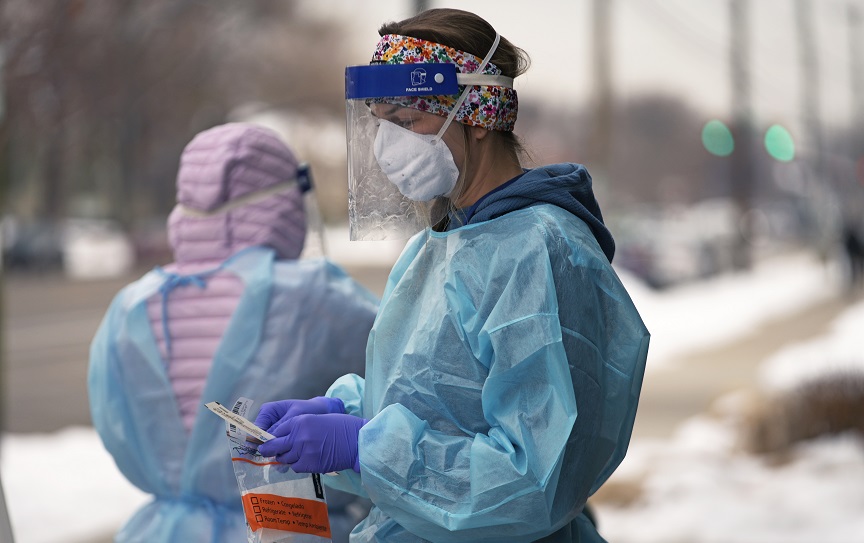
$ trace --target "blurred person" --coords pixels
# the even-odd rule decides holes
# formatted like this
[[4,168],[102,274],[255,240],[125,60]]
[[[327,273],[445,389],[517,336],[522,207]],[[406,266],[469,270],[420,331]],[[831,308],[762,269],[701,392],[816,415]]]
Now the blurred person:
[[[363,372],[364,349],[378,303],[374,296],[326,259],[298,260],[308,234],[304,193],[310,187],[308,171],[274,132],[251,124],[231,123],[200,132],[183,150],[177,178],[177,204],[167,222],[175,262],[152,271],[123,289],[115,298],[92,343],[88,381],[92,420],[103,442],[127,479],[154,499],[135,513],[116,535],[115,542],[245,542],[246,528],[237,481],[233,471],[224,421],[203,408],[208,400],[230,405],[242,395],[262,402],[288,396],[312,396],[323,393],[334,379],[346,372]],[[334,541],[347,541],[347,534],[368,510],[368,501],[336,491],[327,494]]]
[[422,230],[411,238],[391,272],[367,346],[365,379],[353,373],[339,378],[323,397],[264,403],[255,422],[278,437],[259,446],[259,451],[301,472],[339,472],[323,479],[328,485],[369,497],[374,504],[369,514],[351,533],[351,542],[571,542],[603,541],[585,509],[587,499],[603,484],[623,459],[630,439],[647,356],[649,333],[611,265],[615,245],[602,217],[585,167],[571,163],[523,169],[513,131],[518,108],[512,80],[527,68],[527,56],[476,14],[454,9],[431,9],[404,21],[384,24],[370,66],[349,67],[346,72],[349,160],[349,203],[352,237],[370,239]]
[[848,275],[849,287],[852,289],[860,288],[864,283],[864,241],[859,224],[852,220],[848,220],[843,224],[842,237],[843,247],[848,269]]

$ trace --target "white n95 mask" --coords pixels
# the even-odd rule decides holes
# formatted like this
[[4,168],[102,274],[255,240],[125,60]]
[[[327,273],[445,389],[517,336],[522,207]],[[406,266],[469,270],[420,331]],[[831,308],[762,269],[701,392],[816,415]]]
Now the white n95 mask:
[[373,148],[374,155],[381,169],[389,179],[405,197],[418,202],[426,202],[442,196],[449,197],[458,180],[459,172],[449,148],[438,135],[428,134],[419,134],[385,120],[380,120]]

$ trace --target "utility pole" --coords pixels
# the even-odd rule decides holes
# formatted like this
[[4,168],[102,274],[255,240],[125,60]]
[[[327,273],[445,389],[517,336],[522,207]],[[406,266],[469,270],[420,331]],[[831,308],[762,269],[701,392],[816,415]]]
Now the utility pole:
[[[11,138],[9,127],[6,123],[5,66],[5,52],[2,44],[0,44],[0,218],[6,212],[8,187],[8,173],[11,169],[8,162],[11,158],[11,153],[8,152]],[[5,284],[3,255],[4,243],[2,228],[4,226],[0,222],[0,432],[4,431],[6,426],[5,416],[6,412],[5,407],[6,364],[5,347],[5,313],[4,294]],[[3,535],[3,521],[0,517],[0,535]],[[4,502],[4,511],[0,511],[0,515],[4,514],[5,508]]]
[[751,244],[752,226],[750,222],[754,179],[754,167],[750,64],[750,31],[749,0],[730,0],[730,54],[732,130],[735,142],[735,149],[731,156],[731,165],[730,194],[737,208],[738,222],[738,233],[733,253],[733,264],[736,269],[749,269],[752,263]]
[[613,98],[612,71],[612,54],[611,11],[615,0],[594,0],[593,7],[592,41],[593,45],[593,94],[594,114],[593,145],[595,146],[593,154],[597,164],[591,166],[599,180],[607,180],[610,174],[612,151]]
[[[841,186],[834,187],[828,178],[824,155],[820,106],[820,79],[817,50],[814,29],[813,5],[811,0],[794,0],[800,70],[800,115],[804,133],[802,140],[804,151],[801,155],[804,160],[804,168],[803,173],[808,193],[807,198],[812,210],[811,241],[820,255],[825,255],[837,241],[838,231],[844,221],[844,216],[848,211],[847,194],[837,194],[837,190],[842,190]],[[841,209],[838,217],[832,205],[835,200],[839,201]]]
[[850,202],[852,217],[861,217],[864,213],[864,195],[861,190],[864,185],[864,127],[864,83],[864,53],[862,49],[864,42],[862,38],[862,19],[861,8],[850,1],[847,6],[850,81],[852,100],[852,110],[851,135],[849,143],[849,156],[855,164],[855,179],[850,190],[851,195]]
[[822,131],[821,132],[819,70],[813,26],[813,16],[811,0],[795,0],[795,14],[799,48],[800,70],[801,104],[801,116],[806,136],[806,145],[810,150],[812,170],[817,181],[822,182],[822,177],[824,173]]
[[864,40],[862,40],[862,19],[861,8],[857,5],[850,2],[847,10],[849,53],[850,78],[853,104],[853,125],[859,127],[864,125],[864,63],[864,50]]
[[414,15],[421,13],[429,8],[429,0],[413,0],[414,10]]

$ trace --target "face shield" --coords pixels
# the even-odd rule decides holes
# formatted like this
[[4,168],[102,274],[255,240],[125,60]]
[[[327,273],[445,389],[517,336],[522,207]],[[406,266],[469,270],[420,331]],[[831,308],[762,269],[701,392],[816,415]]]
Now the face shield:
[[[512,78],[500,75],[500,71],[488,62],[497,47],[499,36],[483,60],[431,42],[395,35],[383,36],[373,63],[367,66],[351,66],[346,69],[346,94],[350,236],[352,240],[404,239],[425,228],[437,224],[450,211],[460,178],[460,167],[445,139],[445,134],[453,121],[495,129],[500,128],[485,124],[500,110],[493,106],[491,114],[478,107],[483,101],[481,88],[487,86],[512,91]],[[392,50],[406,39],[410,44],[398,46],[405,50],[421,47],[439,53],[407,58],[386,57],[379,54],[383,44]],[[506,118],[511,124],[515,119],[515,92],[512,96],[513,119]],[[450,62],[430,62],[438,57]],[[487,66],[494,73],[483,73]],[[456,142],[464,154],[464,145]]]
[[442,63],[418,65],[388,64],[349,67],[346,71],[347,136],[348,140],[349,226],[352,240],[404,239],[442,219],[448,208],[446,199],[453,187],[446,186],[458,178],[458,170],[446,145],[437,135],[445,122],[445,118],[400,105],[409,97],[458,94],[455,65]]
[[310,167],[306,162],[298,167],[295,183],[303,195],[307,224],[307,232],[303,249],[300,259],[316,258],[323,258],[328,256],[323,218],[317,200],[317,193],[314,189],[313,178]]

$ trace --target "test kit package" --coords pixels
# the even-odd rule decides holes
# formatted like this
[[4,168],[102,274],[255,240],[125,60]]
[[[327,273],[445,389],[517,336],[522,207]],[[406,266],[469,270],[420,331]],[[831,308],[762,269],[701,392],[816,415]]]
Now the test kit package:
[[[326,500],[319,474],[297,474],[286,465],[278,463],[273,457],[262,457],[257,450],[257,443],[272,436],[262,431],[246,420],[246,415],[254,401],[241,397],[235,403],[231,412],[238,424],[231,423],[232,415],[216,413],[226,419],[226,427],[231,450],[232,463],[240,491],[247,525],[247,543],[326,543],[332,541]],[[248,430],[241,429],[240,425],[258,430],[247,440]]]

